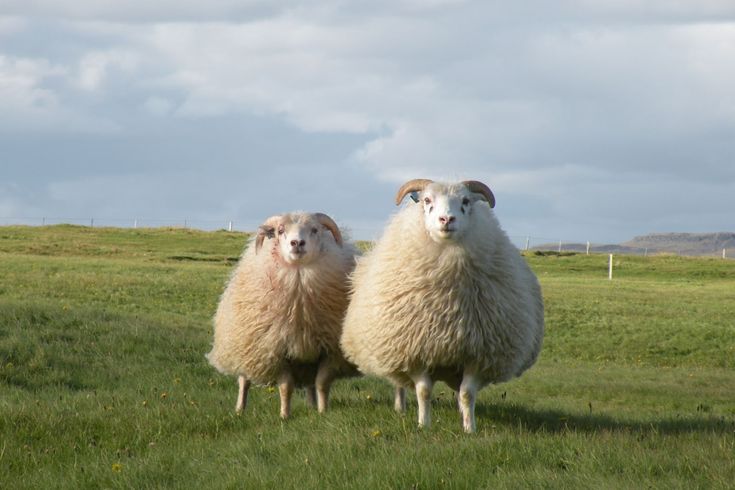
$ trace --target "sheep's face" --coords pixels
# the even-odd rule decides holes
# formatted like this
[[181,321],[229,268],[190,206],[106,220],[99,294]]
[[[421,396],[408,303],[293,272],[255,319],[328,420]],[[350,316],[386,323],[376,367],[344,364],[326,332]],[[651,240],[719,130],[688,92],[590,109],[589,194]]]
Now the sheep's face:
[[318,254],[321,247],[321,233],[323,228],[317,221],[310,219],[302,219],[295,221],[285,220],[279,224],[275,231],[278,241],[278,245],[281,256],[286,263],[292,265],[300,265],[309,263],[315,259]]
[[310,263],[320,254],[324,245],[323,241],[330,235],[325,235],[326,229],[330,232],[336,244],[341,247],[343,243],[341,233],[336,223],[328,216],[322,213],[311,213],[295,212],[290,214],[272,216],[265,221],[259,228],[255,242],[255,254],[259,252],[266,238],[274,240],[271,245],[273,252],[278,254],[287,264],[298,265]]
[[478,196],[469,191],[465,185],[445,185],[432,183],[418,194],[419,203],[423,208],[425,229],[431,238],[438,243],[461,239],[467,228],[474,204],[478,201]]

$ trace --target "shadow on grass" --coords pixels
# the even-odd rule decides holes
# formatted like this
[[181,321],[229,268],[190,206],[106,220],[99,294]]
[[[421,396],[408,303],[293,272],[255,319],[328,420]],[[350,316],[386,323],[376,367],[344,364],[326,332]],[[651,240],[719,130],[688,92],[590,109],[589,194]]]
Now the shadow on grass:
[[[477,403],[476,408],[476,415],[480,429],[485,424],[495,424],[521,428],[526,431],[554,433],[571,432],[595,433],[604,432],[618,432],[672,435],[690,433],[732,434],[735,430],[735,418],[703,415],[678,415],[646,421],[635,421],[622,419],[606,415],[569,413],[561,410],[544,410],[532,409],[516,404],[515,403]],[[377,394],[372,400],[361,396],[356,400],[353,395],[346,398],[334,397],[330,402],[332,408],[342,410],[382,410],[393,406],[393,399],[386,393]],[[432,409],[447,412],[455,412],[459,423],[459,414],[457,404],[451,396],[433,399]],[[415,416],[415,399],[409,398],[408,416]]]
[[[729,415],[723,416],[710,414],[706,406],[697,407],[697,413],[670,413],[654,419],[646,420],[633,420],[602,414],[595,414],[590,406],[590,413],[569,412],[564,410],[546,409],[534,409],[515,403],[504,401],[490,403],[481,401],[476,404],[475,411],[479,426],[493,424],[515,427],[519,426],[530,432],[580,432],[584,433],[619,432],[672,435],[690,433],[735,434],[735,416]],[[347,392],[333,398],[330,402],[333,407],[343,409],[381,410],[393,406],[393,396],[392,387],[383,387],[380,383],[369,385],[371,378],[363,378],[347,387]],[[454,391],[445,388],[436,390],[432,403],[433,409],[455,414],[459,425],[459,413]],[[408,389],[408,409],[415,417],[416,401]]]
[[167,259],[180,262],[201,262],[220,263],[224,263],[228,265],[232,265],[236,263],[239,259],[239,257],[211,256],[178,255],[174,255],[166,257]]
[[[476,409],[477,420],[516,426],[520,425],[527,430],[537,432],[581,432],[594,433],[603,431],[616,432],[631,432],[668,434],[672,435],[696,432],[705,432],[723,434],[735,431],[735,419],[712,416],[679,416],[663,418],[647,421],[628,421],[605,415],[580,415],[557,410],[536,410],[513,404],[504,404],[477,404]],[[448,401],[441,405],[451,405]]]

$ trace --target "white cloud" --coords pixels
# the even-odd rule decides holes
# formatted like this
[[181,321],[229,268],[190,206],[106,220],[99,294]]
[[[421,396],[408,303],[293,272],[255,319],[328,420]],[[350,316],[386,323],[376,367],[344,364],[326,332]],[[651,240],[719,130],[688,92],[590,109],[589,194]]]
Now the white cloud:
[[93,91],[98,90],[112,72],[116,70],[120,72],[129,74],[137,68],[139,63],[139,55],[127,50],[110,50],[108,51],[94,51],[86,53],[79,62],[78,77],[78,84],[82,89]]
[[630,22],[638,20],[649,22],[663,19],[667,21],[684,19],[711,20],[735,15],[735,5],[729,0],[650,0],[643,2],[636,0],[563,0],[555,2],[521,1],[511,3],[462,0],[354,0],[347,2],[340,0],[283,0],[276,2],[265,0],[210,0],[205,6],[199,0],[129,0],[125,2],[107,0],[4,0],[0,12],[7,15],[30,16],[84,20],[99,20],[135,22],[200,21],[220,20],[237,22],[274,16],[284,12],[296,12],[301,15],[311,14],[347,17],[393,14],[418,15],[480,6],[499,17],[523,15],[528,23],[536,13],[539,19],[552,20],[562,18],[587,20],[599,18],[604,20],[621,19]]
[[9,100],[13,98],[12,95],[16,95],[22,98],[29,98],[39,101],[43,99],[50,102],[49,92],[38,88],[40,81],[44,78],[52,76],[56,76],[64,74],[64,69],[58,66],[55,66],[45,59],[38,59],[11,57],[0,55],[0,70],[2,70],[2,86],[8,95],[2,98]]
[[108,119],[86,114],[69,107],[65,104],[58,90],[50,87],[53,81],[66,79],[70,76],[68,68],[45,59],[11,57],[0,55],[0,112],[3,116],[0,120],[0,131],[12,132],[36,130],[58,132],[78,131],[87,132],[107,132],[117,130],[117,125]]
[[48,60],[10,57],[0,55],[0,112],[5,115],[0,121],[6,121],[6,125],[27,122],[34,118],[42,120],[49,119],[58,108],[59,104],[57,96],[53,91],[42,86],[42,82],[45,78],[63,75],[65,69],[52,65]]
[[150,22],[174,19],[221,18],[232,16],[263,14],[274,11],[267,0],[210,0],[204,8],[201,2],[193,0],[129,0],[125,2],[114,0],[35,0],[31,2],[24,0],[4,0],[0,12],[12,15],[84,20],[114,20]]
[[696,1],[686,0],[649,0],[645,2],[634,0],[579,0],[574,2],[584,9],[602,15],[609,16],[622,15],[629,19],[641,18],[647,21],[663,18],[667,20],[674,18],[685,19],[693,19],[709,18],[715,16],[721,17],[735,14],[735,7],[730,0],[700,0]]
[[[667,25],[549,30],[527,33],[506,59],[500,58],[503,32],[488,37],[489,44],[469,45],[454,41],[454,54],[433,55],[442,50],[445,37],[437,26],[410,18],[366,19],[333,25],[322,20],[305,20],[288,15],[246,24],[179,24],[155,26],[139,42],[162,59],[169,72],[164,81],[186,95],[178,113],[192,117],[242,112],[280,116],[306,131],[382,133],[377,139],[355,155],[388,181],[421,169],[425,173],[441,173],[449,162],[470,174],[488,167],[555,165],[569,163],[592,165],[656,165],[649,152],[669,136],[681,141],[697,122],[706,131],[710,125],[732,125],[732,94],[731,42],[733,25],[689,26]],[[629,139],[630,149],[607,151],[615,139]],[[698,55],[705,46],[719,47],[719,54]],[[458,80],[456,66],[465,77]]]

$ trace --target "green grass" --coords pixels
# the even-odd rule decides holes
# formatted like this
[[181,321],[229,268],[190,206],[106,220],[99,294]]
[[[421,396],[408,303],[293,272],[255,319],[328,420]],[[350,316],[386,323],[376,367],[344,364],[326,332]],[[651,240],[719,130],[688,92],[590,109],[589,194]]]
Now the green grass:
[[216,373],[203,358],[211,343],[211,320],[222,287],[247,238],[245,234],[168,229],[131,230],[58,227],[0,227],[0,488],[261,488],[730,488],[735,480],[735,261],[673,257],[615,257],[615,280],[607,281],[607,255],[526,256],[542,282],[546,305],[547,333],[540,361],[520,379],[481,391],[478,404],[478,434],[463,435],[450,390],[442,384],[436,386],[432,429],[417,430],[413,399],[406,417],[393,413],[390,385],[370,377],[335,384],[332,409],[322,417],[307,408],[301,396],[296,398],[292,420],[279,421],[277,392],[255,387],[245,414],[234,415],[235,380]]

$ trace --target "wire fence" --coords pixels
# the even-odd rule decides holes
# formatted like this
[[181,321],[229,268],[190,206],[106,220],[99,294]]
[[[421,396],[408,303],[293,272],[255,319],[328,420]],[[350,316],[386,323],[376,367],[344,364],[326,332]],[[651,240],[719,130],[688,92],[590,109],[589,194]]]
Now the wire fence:
[[258,224],[243,222],[237,222],[233,220],[217,220],[177,218],[168,219],[146,218],[77,218],[42,217],[0,217],[0,224],[5,226],[12,225],[47,226],[66,224],[93,227],[147,228],[159,228],[163,227],[178,228],[187,228],[211,231],[216,230],[239,231],[251,231],[257,228]]
[[[73,218],[39,216],[33,217],[0,217],[0,226],[11,226],[15,225],[34,226],[72,225],[101,228],[105,227],[128,228],[172,228],[193,229],[207,231],[254,232],[263,221],[239,219],[210,219],[188,218],[112,218],[106,217],[102,218],[96,217],[85,218],[81,217]],[[374,228],[343,226],[341,232],[353,239],[371,241],[375,240],[379,235],[380,229]]]
[[[654,244],[647,246],[633,246],[587,241],[572,240],[526,235],[508,235],[512,242],[522,251],[545,253],[570,254],[611,253],[648,256],[665,253],[679,255],[716,257],[726,259],[735,258],[735,234],[731,233],[723,240],[705,244],[696,242],[691,244],[681,243],[672,245]],[[37,226],[48,226],[66,224],[93,227],[150,228],[174,228],[195,229],[209,231],[219,230],[249,232],[256,230],[260,222],[243,220],[224,219],[220,220],[180,218],[163,219],[157,218],[65,218],[40,216],[42,217],[0,217],[0,226],[18,225]],[[379,235],[379,230],[348,227],[351,234],[356,239],[370,240]]]

